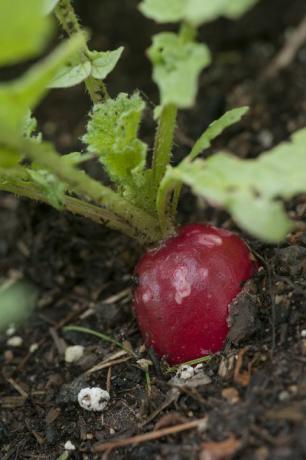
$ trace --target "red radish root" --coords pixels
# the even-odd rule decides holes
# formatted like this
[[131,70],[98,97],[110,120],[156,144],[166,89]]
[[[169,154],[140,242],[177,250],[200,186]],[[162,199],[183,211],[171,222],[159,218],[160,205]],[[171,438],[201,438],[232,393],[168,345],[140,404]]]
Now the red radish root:
[[244,282],[256,272],[256,265],[246,244],[240,237],[229,231],[208,225],[192,224],[179,228],[177,235],[164,242],[159,248],[148,251],[139,262],[136,268],[138,279],[138,285],[135,291],[134,304],[136,316],[143,336],[147,345],[152,346],[159,355],[165,357],[169,363],[175,364],[185,362],[221,350],[225,343],[228,332],[229,305],[241,290]]

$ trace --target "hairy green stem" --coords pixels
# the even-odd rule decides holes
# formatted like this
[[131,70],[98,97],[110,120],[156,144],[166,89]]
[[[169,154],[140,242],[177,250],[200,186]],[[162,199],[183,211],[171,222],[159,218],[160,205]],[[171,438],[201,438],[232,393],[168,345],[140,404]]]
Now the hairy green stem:
[[177,110],[176,105],[170,104],[163,107],[160,116],[155,141],[152,164],[153,172],[154,183],[157,189],[165,173],[167,165],[170,163],[173,140],[176,123]]
[[[170,162],[175,129],[176,125],[177,108],[174,104],[170,104],[162,108],[155,140],[152,163],[154,192],[157,194],[162,180],[165,174],[166,169]],[[156,200],[156,208],[160,221],[163,237],[167,237],[170,231],[172,233],[174,228],[171,220],[168,215],[168,207],[166,202],[161,209],[159,204]]]
[[[116,230],[132,238],[138,239],[139,232],[122,220],[112,212],[104,208],[92,204],[74,197],[66,195],[63,202],[63,209],[74,214],[82,216],[91,220],[99,224],[104,225],[114,230]],[[7,176],[5,182],[1,182],[1,173],[0,175],[0,190],[12,193],[21,197],[29,198],[35,201],[39,201],[50,204],[47,196],[34,184],[20,180],[12,180],[14,179]]]
[[[76,14],[73,8],[70,0],[60,0],[58,4],[55,9],[55,14],[60,24],[67,34],[70,37],[75,34],[83,32]],[[108,97],[107,89],[103,81],[90,76],[85,79],[85,85],[93,103],[101,102],[103,99]],[[84,50],[81,56],[81,60],[87,60],[89,51],[86,41],[84,39]]]
[[175,233],[174,219],[172,213],[173,194],[177,185],[177,181],[171,177],[166,173],[163,178],[158,189],[156,201],[156,205],[158,212],[158,216],[161,229],[164,238],[166,238],[170,236]]
[[68,186],[68,190],[92,201],[115,214],[127,225],[135,229],[136,238],[141,242],[156,241],[160,239],[160,230],[157,220],[129,202],[117,193],[93,179],[84,172],[78,169],[67,162],[58,154],[54,150],[53,146],[45,142],[40,144],[35,143],[28,139],[15,137],[4,131],[1,131],[2,141],[14,149],[24,154],[29,159],[37,163],[60,179]]
[[[175,128],[177,109],[174,105],[169,105],[163,108],[160,119],[153,156],[153,167],[155,183],[158,186],[156,203],[159,219],[163,235],[167,236],[169,233],[173,232],[175,217],[182,186],[178,181],[165,176],[166,169],[170,162],[171,151]],[[194,40],[196,33],[196,29],[187,23],[182,23],[180,29],[179,34],[182,41],[187,42]]]

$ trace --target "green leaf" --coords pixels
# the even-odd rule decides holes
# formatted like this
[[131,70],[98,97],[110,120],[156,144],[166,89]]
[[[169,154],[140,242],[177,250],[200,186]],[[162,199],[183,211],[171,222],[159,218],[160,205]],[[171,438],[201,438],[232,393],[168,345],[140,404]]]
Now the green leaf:
[[237,224],[253,235],[268,242],[276,242],[285,237],[292,225],[279,198],[288,199],[300,193],[306,192],[306,128],[295,133],[289,142],[282,143],[273,149],[263,154],[255,160],[243,160],[226,153],[218,153],[206,160],[197,160],[191,163],[183,162],[177,167],[169,169],[168,173],[169,177],[180,180],[191,186],[194,192],[206,198],[211,204],[223,207],[229,211]]
[[0,169],[3,168],[5,169],[12,168],[18,165],[19,162],[21,161],[22,157],[20,153],[12,149],[4,147],[0,147]]
[[120,47],[115,50],[111,51],[89,51],[88,55],[90,59],[92,67],[91,68],[91,74],[94,78],[99,79],[105,79],[110,72],[114,69],[118,61],[119,60],[124,49],[123,47]]
[[53,53],[42,61],[32,67],[20,78],[12,82],[0,84],[0,124],[13,131],[19,130],[22,126],[29,109],[33,109],[44,95],[47,87],[50,82],[54,77],[59,68],[73,55],[83,46],[83,37],[77,34],[76,36],[60,45]]
[[0,286],[0,331],[5,330],[9,325],[26,319],[31,313],[35,306],[38,295],[38,291],[34,286],[24,282],[25,281],[18,281],[16,282],[8,281]]
[[208,128],[200,137],[196,142],[187,158],[191,160],[195,159],[201,152],[210,147],[212,141],[223,132],[226,128],[239,121],[242,117],[249,109],[248,107],[239,107],[228,111],[224,114],[218,119],[211,123]]
[[188,2],[188,0],[143,0],[139,7],[140,11],[146,16],[156,21],[161,23],[172,22],[176,22],[182,20],[184,12],[184,4]]
[[42,51],[46,44],[50,36],[51,28],[51,23],[49,18],[44,17],[42,4],[40,0],[0,0],[0,41],[1,45],[0,52],[0,65],[10,65],[27,58],[34,57]]
[[210,53],[206,45],[189,42],[185,42],[182,37],[170,32],[165,32],[154,36],[152,45],[148,51],[149,56],[153,64],[153,78],[159,87],[162,105],[174,104],[180,108],[187,108],[193,105],[196,94],[198,77],[201,71],[210,64]]
[[46,15],[51,13],[59,2],[59,0],[43,0],[44,2],[43,10]]
[[40,142],[42,141],[42,134],[39,132],[37,132],[37,121],[35,117],[32,114],[30,110],[29,110],[24,118],[23,123],[21,128],[22,134],[25,137],[39,143]]
[[94,158],[94,155],[89,153],[85,154],[78,152],[71,152],[71,153],[63,155],[61,158],[61,161],[64,161],[68,163],[73,166],[76,166],[80,164],[93,158]]
[[[60,69],[49,85],[50,88],[65,88],[74,86],[86,80],[90,75],[97,79],[104,79],[115,67],[123,51],[123,46],[113,51],[97,52],[99,51],[90,51],[86,53],[87,57],[85,61],[82,57],[75,57],[67,64]],[[83,59],[82,63],[79,59]]]
[[144,15],[160,23],[185,21],[194,26],[198,26],[206,22],[212,21],[221,16],[225,16],[231,19],[237,19],[255,4],[259,0],[167,0],[167,3],[163,0],[143,0],[140,5],[140,9]]
[[226,11],[226,16],[232,19],[236,19],[243,15],[247,11],[255,5],[258,1],[259,0],[237,0],[233,1],[227,2],[228,3]]
[[60,210],[63,208],[65,193],[66,188],[64,183],[59,180],[52,174],[47,171],[43,170],[35,170],[28,168],[27,170],[33,182],[38,185],[44,194],[50,205]]
[[90,75],[91,71],[91,65],[90,61],[83,61],[85,62],[73,63],[69,63],[60,68],[54,78],[48,86],[51,88],[66,88],[74,86],[80,83],[86,79]]
[[131,185],[134,173],[141,171],[144,167],[146,152],[146,145],[138,139],[137,134],[145,104],[137,93],[130,97],[124,93],[120,93],[116,99],[109,99],[103,103],[95,105],[91,114],[91,118],[87,127],[87,133],[83,138],[84,142],[88,145],[88,151],[97,154],[101,162],[105,167],[108,173],[113,180],[124,185]]
[[283,204],[279,201],[274,201],[265,197],[255,197],[251,194],[246,193],[236,197],[230,208],[230,212],[233,218],[244,230],[262,240],[269,242],[278,242],[284,239],[294,225],[287,216],[284,210]]
[[230,19],[237,19],[241,16],[259,0],[215,0],[211,1],[195,0],[187,0],[184,12],[184,19],[195,26],[198,26],[204,23],[212,21],[221,16],[227,17]]

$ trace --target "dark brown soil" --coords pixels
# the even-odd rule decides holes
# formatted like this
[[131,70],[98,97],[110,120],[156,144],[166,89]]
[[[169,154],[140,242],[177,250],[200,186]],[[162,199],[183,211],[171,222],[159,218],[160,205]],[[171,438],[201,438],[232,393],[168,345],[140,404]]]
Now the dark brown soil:
[[[210,382],[193,388],[185,387],[170,401],[169,377],[149,350],[144,352],[131,307],[131,292],[133,285],[133,267],[141,251],[137,244],[120,235],[79,218],[3,194],[0,198],[0,276],[11,278],[19,274],[36,285],[40,292],[38,309],[29,321],[15,332],[24,340],[19,348],[8,347],[5,333],[1,339],[0,411],[0,441],[1,459],[54,459],[207,460],[301,460],[306,458],[306,257],[306,197],[301,197],[288,204],[288,210],[297,223],[297,229],[279,246],[270,246],[248,239],[263,265],[252,285],[252,324],[247,334],[203,365]],[[199,95],[195,109],[180,115],[176,141],[176,159],[185,154],[190,144],[212,120],[229,107],[248,103],[251,107],[250,115],[240,124],[226,132],[215,144],[216,148],[228,148],[242,157],[252,157],[287,137],[296,129],[306,125],[306,46],[300,50],[293,63],[270,81],[261,78],[272,57],[283,44],[285,35],[297,25],[306,12],[304,0],[262,0],[255,9],[235,24],[222,20],[203,28],[201,34],[214,50],[214,64],[202,75]],[[126,46],[126,55],[110,79],[110,92],[141,90],[152,107],[157,101],[156,89],[150,79],[150,68],[144,53],[155,26],[136,11],[137,0],[115,0],[76,2],[82,21],[93,30],[92,43],[95,48],[113,48],[121,44]],[[38,110],[42,130],[63,151],[72,151],[80,145],[78,139],[83,131],[89,102],[82,86],[65,91],[52,91]],[[63,331],[63,326],[73,323],[103,332],[133,348],[140,358],[150,358],[154,364],[150,369],[151,390],[148,394],[144,372],[133,358],[91,373],[85,373],[119,349],[90,335]],[[112,441],[203,418],[206,423],[190,430],[99,454],[92,452],[96,442]],[[214,224],[235,228],[228,215],[205,207],[186,192],[180,208],[180,221],[207,220]],[[103,414],[83,411],[76,402],[76,394],[85,384],[109,389],[112,399]],[[77,364],[66,364],[63,355],[65,345],[84,344],[86,356]],[[148,141],[152,140],[152,123],[148,112],[142,134]],[[66,456],[63,445],[70,439],[77,449]],[[38,349],[30,354],[32,344],[38,344]]]

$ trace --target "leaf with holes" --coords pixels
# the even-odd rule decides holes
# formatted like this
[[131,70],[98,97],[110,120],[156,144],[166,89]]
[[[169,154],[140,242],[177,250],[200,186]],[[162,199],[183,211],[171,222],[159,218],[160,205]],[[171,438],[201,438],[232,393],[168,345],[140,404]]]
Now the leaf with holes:
[[116,99],[109,99],[102,103],[96,104],[91,114],[91,118],[87,127],[87,133],[83,138],[84,142],[88,145],[88,151],[97,154],[101,162],[105,167],[111,178],[116,182],[124,186],[130,186],[134,181],[133,177],[135,173],[142,171],[145,162],[146,152],[146,145],[138,139],[137,135],[143,110],[145,105],[138,93],[130,97],[124,93],[120,93]]
[[91,63],[88,59],[87,61],[74,63],[74,62],[69,63],[60,68],[58,72],[54,78],[49,85],[49,88],[66,88],[74,86],[84,81],[90,75],[91,71]]
[[162,105],[170,104],[174,104],[181,108],[189,108],[194,102],[197,90],[197,83],[198,77],[201,71],[210,64],[210,53],[206,45],[200,44],[193,42],[185,42],[182,37],[170,32],[165,32],[154,36],[153,43],[148,52],[150,59],[153,64],[153,78],[160,90]]
[[90,51],[88,55],[91,62],[91,74],[94,78],[98,79],[102,79],[106,78],[109,73],[114,69],[118,61],[119,60],[124,49],[122,46],[117,49],[112,51]]
[[218,153],[206,160],[197,160],[191,163],[182,162],[178,167],[169,169],[168,175],[191,186],[194,192],[202,196],[214,205],[223,207],[229,211],[235,222],[251,234],[268,242],[277,242],[284,238],[293,225],[287,216],[280,198],[288,199],[300,193],[306,192],[306,153],[305,149],[306,137],[306,129],[302,129],[293,135],[291,141],[282,143],[273,149],[263,154],[255,160],[243,160],[227,153]]
[[140,10],[144,15],[161,23],[184,21],[194,26],[198,26],[202,24],[216,19],[222,15],[231,19],[237,19],[255,4],[259,0],[215,0],[211,1],[201,0],[167,0],[167,3],[163,0],[143,0],[140,6]]

